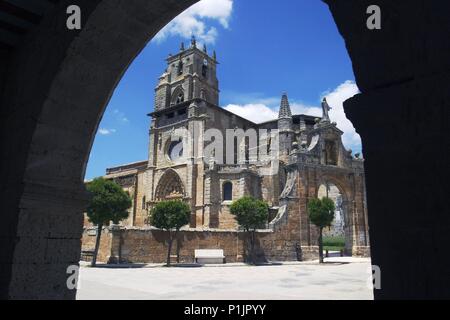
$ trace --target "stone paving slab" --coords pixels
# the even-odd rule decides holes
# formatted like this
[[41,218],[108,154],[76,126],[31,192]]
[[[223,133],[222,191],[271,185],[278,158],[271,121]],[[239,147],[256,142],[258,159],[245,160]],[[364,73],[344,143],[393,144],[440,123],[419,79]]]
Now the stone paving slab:
[[285,300],[300,299],[369,300],[373,299],[373,293],[366,285],[369,275],[370,259],[362,259],[347,257],[339,258],[328,258],[325,264],[321,265],[316,262],[298,262],[279,265],[251,266],[240,264],[201,267],[195,268],[169,268],[158,265],[146,265],[142,268],[94,268],[82,267],[80,273],[80,288],[77,295],[77,299],[82,300],[99,299],[103,300],[112,299],[170,299],[196,299],[215,300],[221,299],[246,300]]

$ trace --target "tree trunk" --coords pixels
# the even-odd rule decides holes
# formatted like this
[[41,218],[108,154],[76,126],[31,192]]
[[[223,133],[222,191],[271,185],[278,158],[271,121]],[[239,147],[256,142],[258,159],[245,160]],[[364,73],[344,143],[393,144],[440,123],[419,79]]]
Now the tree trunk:
[[173,241],[171,231],[169,231],[169,238],[168,247],[167,260],[166,264],[169,268],[170,264],[171,261],[170,260],[171,255],[172,243]]
[[176,230],[175,237],[177,244],[177,250],[176,254],[177,254],[176,262],[179,263],[180,263],[180,241],[178,235],[178,231],[180,230]]
[[99,249],[101,236],[103,224],[101,223],[99,223],[97,227],[96,241],[95,246],[94,252],[91,263],[91,266],[94,267],[96,266],[97,257]]
[[323,253],[323,248],[322,233],[323,229],[321,226],[319,229],[319,240],[318,238],[319,244],[319,263],[323,263],[324,262]]
[[254,247],[255,243],[255,231],[252,231],[251,234],[251,256],[252,262],[255,266],[256,264],[256,260]]

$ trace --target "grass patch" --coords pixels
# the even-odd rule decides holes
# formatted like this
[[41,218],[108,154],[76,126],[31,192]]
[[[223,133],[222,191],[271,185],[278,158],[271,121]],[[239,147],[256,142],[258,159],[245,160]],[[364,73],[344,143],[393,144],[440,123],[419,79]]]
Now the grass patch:
[[339,251],[345,248],[343,247],[328,246],[324,246],[323,249],[324,251],[328,250],[329,251]]
[[334,251],[338,251],[345,248],[345,240],[344,236],[338,236],[332,237],[326,236],[324,237],[323,238],[323,242],[324,250]]

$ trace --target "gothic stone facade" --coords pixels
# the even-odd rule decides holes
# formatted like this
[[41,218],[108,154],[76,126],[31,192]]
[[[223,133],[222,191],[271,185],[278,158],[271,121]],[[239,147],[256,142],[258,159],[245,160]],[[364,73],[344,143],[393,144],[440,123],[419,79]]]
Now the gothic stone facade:
[[[246,195],[262,198],[269,203],[271,215],[265,229],[258,231],[258,257],[267,260],[288,260],[311,259],[317,257],[317,228],[309,222],[307,211],[308,200],[319,196],[319,187],[332,185],[339,193],[339,205],[347,255],[369,255],[369,244],[363,160],[344,148],[341,139],[342,133],[329,118],[327,101],[323,101],[323,118],[316,118],[306,115],[292,115],[286,93],[282,97],[278,119],[258,124],[245,119],[218,106],[219,100],[219,87],[216,75],[217,62],[215,52],[211,57],[204,48],[200,51],[194,39],[187,50],[182,46],[179,53],[168,57],[166,71],[161,75],[156,89],[154,110],[150,129],[149,160],[108,169],[105,178],[113,179],[129,191],[134,201],[128,218],[118,226],[105,229],[99,259],[114,261],[118,259],[133,262],[162,262],[165,258],[165,234],[148,224],[148,214],[152,206],[160,200],[179,199],[190,204],[192,211],[190,224],[180,235],[176,250],[183,261],[192,261],[195,248],[223,248],[228,261],[241,261],[245,254],[244,237],[229,210],[232,201]],[[227,129],[259,130],[278,131],[279,153],[277,157],[278,166],[274,168],[274,158],[259,156],[249,159],[248,154],[243,160],[236,155],[241,148],[248,148],[248,141],[235,147],[233,163],[220,158],[220,152],[206,162],[202,157],[209,142],[205,134],[208,129],[217,129],[225,138]],[[86,221],[83,242],[84,249],[92,247],[95,233]],[[258,138],[258,149],[271,147],[270,135]],[[175,132],[182,128],[184,133],[180,140],[173,138]],[[227,154],[224,146],[223,158]],[[178,161],[183,156],[184,161]]]

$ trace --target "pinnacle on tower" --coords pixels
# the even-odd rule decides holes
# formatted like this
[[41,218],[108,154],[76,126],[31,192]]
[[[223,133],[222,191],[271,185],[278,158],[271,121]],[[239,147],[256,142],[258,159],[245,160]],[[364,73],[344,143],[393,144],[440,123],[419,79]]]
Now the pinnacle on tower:
[[196,40],[195,35],[192,35],[191,40],[191,46],[194,48],[196,48]]
[[205,43],[203,46],[203,52],[207,53],[207,48]]
[[213,59],[216,60],[217,60],[216,52],[214,49],[213,54]]
[[180,51],[184,51],[185,49],[184,42],[181,42]]
[[292,116],[292,115],[289,103],[288,98],[286,93],[283,93],[281,101],[281,103],[279,111],[279,115],[278,117],[279,119],[284,118],[291,118]]

